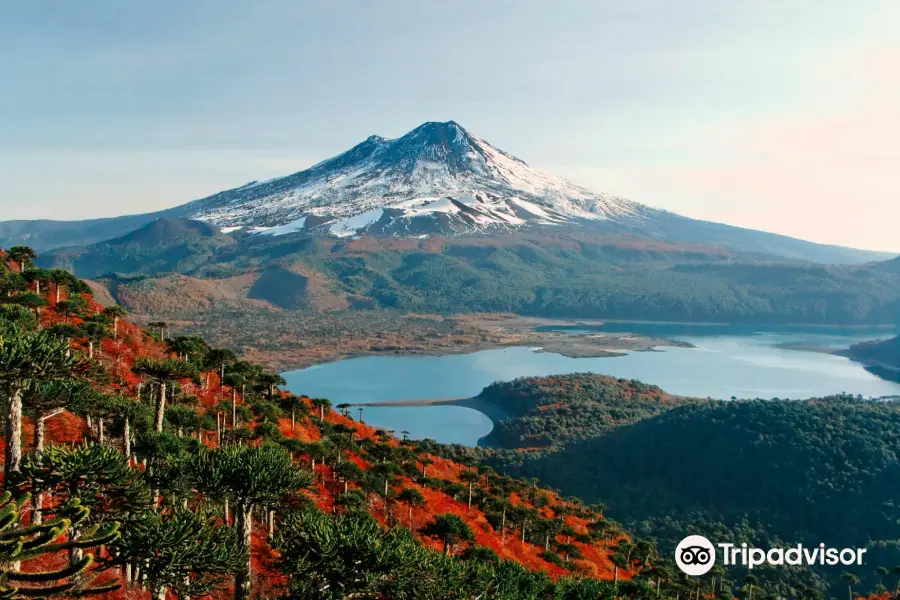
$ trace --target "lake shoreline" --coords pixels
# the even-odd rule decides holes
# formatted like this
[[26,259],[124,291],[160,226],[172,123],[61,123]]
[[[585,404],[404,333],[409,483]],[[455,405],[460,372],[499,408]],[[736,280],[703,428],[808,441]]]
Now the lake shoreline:
[[252,356],[256,361],[268,363],[280,372],[292,371],[357,358],[380,356],[447,356],[476,353],[481,351],[519,347],[530,347],[539,352],[558,354],[571,358],[612,358],[625,356],[632,352],[656,352],[667,347],[692,348],[691,344],[661,336],[651,336],[625,332],[603,332],[573,335],[564,331],[538,331],[542,327],[598,326],[610,321],[593,320],[553,319],[511,316],[498,317],[490,316],[469,317],[464,321],[484,331],[484,340],[476,342],[441,345],[439,341],[433,341],[428,345],[411,343],[404,347],[381,347],[373,345],[368,348],[342,352],[339,348],[305,359],[267,360]]
[[[470,347],[455,347],[454,352],[428,353],[442,356],[428,359],[409,358],[410,354],[373,356],[284,373],[288,390],[366,409],[366,422],[387,429],[410,432],[413,439],[431,438],[446,443],[459,443],[472,446],[508,415],[478,398],[484,388],[498,381],[586,372],[595,373],[657,385],[672,395],[700,398],[785,398],[802,399],[832,395],[844,392],[876,398],[900,395],[900,387],[877,376],[852,361],[828,352],[813,352],[809,349],[852,344],[861,336],[837,337],[799,334],[795,336],[765,335],[731,335],[685,338],[697,348],[637,352],[609,361],[594,358],[570,358],[552,351],[545,345],[525,345],[478,350]],[[579,331],[567,339],[586,337]],[[452,410],[453,406],[475,410],[464,411]],[[795,351],[777,346],[792,345]]]

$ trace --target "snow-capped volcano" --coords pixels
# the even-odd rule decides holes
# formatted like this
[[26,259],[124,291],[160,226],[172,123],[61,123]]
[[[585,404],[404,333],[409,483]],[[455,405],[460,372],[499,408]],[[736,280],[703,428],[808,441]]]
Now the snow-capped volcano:
[[240,228],[276,234],[318,227],[340,237],[364,232],[392,235],[420,235],[430,233],[466,233],[497,228],[513,228],[534,224],[557,225],[578,220],[638,220],[658,212],[635,202],[594,192],[536,169],[469,133],[454,121],[442,123],[429,121],[396,140],[373,136],[344,153],[290,176],[249,184],[193,202],[184,207],[192,218],[213,223],[227,231]]

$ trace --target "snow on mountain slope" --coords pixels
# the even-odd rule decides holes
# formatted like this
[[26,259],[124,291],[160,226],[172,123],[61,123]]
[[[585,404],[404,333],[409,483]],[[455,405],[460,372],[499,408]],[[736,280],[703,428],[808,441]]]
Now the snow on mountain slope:
[[523,227],[532,224],[557,225],[578,220],[639,221],[660,212],[628,200],[594,192],[538,170],[475,137],[454,122],[428,122],[397,139],[389,140],[375,135],[346,152],[293,175],[249,184],[199,200],[184,207],[188,216],[226,228],[244,227],[261,233],[282,234],[298,230],[319,228],[336,236],[351,236],[363,231],[391,235],[407,235],[468,233],[499,228]]

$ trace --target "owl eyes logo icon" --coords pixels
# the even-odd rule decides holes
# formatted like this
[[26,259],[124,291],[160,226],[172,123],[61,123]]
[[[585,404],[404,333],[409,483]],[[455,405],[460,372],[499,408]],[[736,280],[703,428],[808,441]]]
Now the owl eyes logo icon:
[[707,538],[697,535],[685,537],[678,545],[675,552],[675,558],[677,566],[685,573],[692,576],[699,576],[705,574],[711,569],[715,562],[715,550],[713,545]]

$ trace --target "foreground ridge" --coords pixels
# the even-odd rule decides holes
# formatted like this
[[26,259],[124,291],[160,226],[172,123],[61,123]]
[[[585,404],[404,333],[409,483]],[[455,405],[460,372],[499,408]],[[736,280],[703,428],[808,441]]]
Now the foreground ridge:
[[[342,590],[326,597],[394,597],[402,589],[422,589],[407,597],[474,598],[492,589],[496,598],[541,597],[555,589],[594,590],[591,594],[633,593],[644,585],[631,578],[651,563],[652,548],[636,551],[627,534],[597,509],[471,463],[458,463],[423,452],[418,445],[352,420],[344,406],[332,407],[329,401],[280,391],[282,378],[196,337],[174,335],[164,322],[151,322],[146,330],[126,321],[119,306],[99,307],[84,284],[64,271],[32,268],[30,248],[16,247],[7,251],[0,278],[7,293],[0,307],[0,363],[5,391],[12,399],[5,440],[4,484],[25,524],[46,523],[47,532],[67,536],[75,545],[47,547],[46,551],[15,555],[31,581],[57,582],[45,595],[121,593],[148,589],[153,596],[296,595],[309,598],[340,583]],[[351,562],[333,562],[335,544],[344,545]],[[10,597],[26,597],[29,591],[8,586]],[[66,515],[77,507],[83,511],[78,521]],[[87,579],[78,575],[90,566],[96,577]],[[388,579],[373,578],[368,568],[383,573]]]

